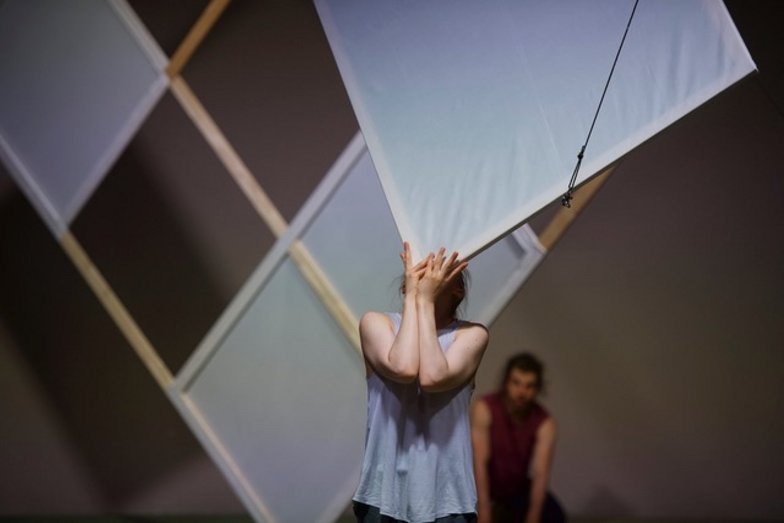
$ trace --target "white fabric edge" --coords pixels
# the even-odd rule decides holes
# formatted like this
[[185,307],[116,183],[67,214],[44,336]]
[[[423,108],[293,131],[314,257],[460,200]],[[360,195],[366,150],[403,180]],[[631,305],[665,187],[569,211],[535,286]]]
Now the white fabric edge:
[[169,399],[212,460],[218,467],[255,521],[270,523],[277,523],[277,521],[267,508],[266,502],[255,490],[249,487],[250,483],[244,475],[231,454],[213,431],[198,408],[185,393],[171,385],[166,391]]
[[[400,203],[401,199],[394,185],[388,177],[388,165],[382,155],[372,153],[373,149],[383,151],[366,107],[351,94],[355,89],[347,87],[357,85],[354,72],[347,61],[340,38],[336,38],[337,30],[326,0],[314,0],[322,24],[362,131],[369,146],[370,154],[399,232],[411,245],[413,260],[422,259],[421,242],[410,223],[408,215]],[[715,9],[721,9],[724,16],[720,34],[734,38],[746,59],[746,67],[741,67],[739,73],[725,77],[698,92],[701,96],[693,95],[629,137],[601,156],[583,164],[583,172],[591,172],[583,181],[590,179],[606,167],[616,162],[637,147],[718,94],[744,78],[757,69],[725,5],[721,2],[721,7],[717,7],[716,2],[710,1],[703,4]],[[488,227],[487,232],[471,239],[453,249],[460,253],[469,253],[465,259],[469,259],[523,224],[533,214],[565,193],[567,188],[565,183],[562,189],[557,187],[544,192],[535,202],[524,207],[522,212],[513,212],[492,227]],[[614,151],[626,148],[626,152],[620,154]],[[648,130],[648,137],[643,137],[643,130]]]
[[141,125],[158,102],[168,86],[168,78],[164,72],[168,63],[168,59],[126,0],[109,0],[108,4],[147,58],[159,75],[146,94],[139,100],[126,121],[94,166],[62,213],[64,222],[70,225],[71,223],[138,130]]
[[198,376],[213,354],[259,293],[263,290],[272,274],[287,257],[292,243],[300,238],[312,221],[329,200],[339,185],[364,152],[364,145],[361,134],[357,133],[352,139],[303,206],[284,234],[275,243],[270,251],[259,264],[205,336],[177,374],[174,381],[178,389],[186,391]]
[[158,45],[156,40],[152,36],[126,0],[109,0],[109,4],[124,23],[131,35],[140,45],[145,54],[159,71],[163,72],[168,65],[169,59]]
[[358,131],[352,138],[311,194],[292,220],[289,227],[294,230],[297,237],[302,237],[305,231],[326,205],[340,185],[363,155],[366,150],[366,146],[361,132]]
[[[726,37],[732,38],[736,43],[738,48],[742,49],[742,52],[747,62],[753,65],[753,70],[758,70],[752,56],[748,50],[736,25],[724,1],[717,2],[709,0],[703,0],[703,4],[706,4],[715,9],[721,10],[722,14],[722,20],[729,21],[729,24],[722,24],[726,31],[722,31],[722,34]],[[715,6],[718,3],[720,7]]]
[[503,310],[518,292],[520,288],[545,257],[546,251],[542,246],[533,230],[529,225],[525,224],[520,228],[512,232],[505,238],[516,243],[522,253],[522,258],[517,269],[512,273],[507,284],[494,300],[486,305],[478,315],[478,321],[489,327],[498,317]]
[[277,268],[285,261],[290,246],[294,239],[293,235],[287,234],[276,242],[271,250],[249,277],[211,328],[177,373],[173,382],[176,389],[186,393],[224,340],[252,303],[256,296],[262,291]]
[[518,243],[523,248],[529,247],[536,250],[541,254],[546,255],[548,251],[546,247],[540,242],[538,236],[530,225],[526,224],[511,233],[511,235]]
[[[274,273],[289,256],[288,252],[292,243],[300,238],[310,224],[324,207],[365,151],[365,145],[361,135],[358,131],[352,139],[298,213],[284,235],[278,239],[272,249],[252,274],[177,374],[168,391],[170,398],[219,467],[256,520],[275,521],[270,514],[263,499],[242,475],[239,467],[214,433],[195,405],[185,401],[188,391],[230,332],[265,287]],[[359,473],[358,468],[356,474],[347,478],[338,493],[324,509],[317,521],[327,523],[340,513],[353,493]]]
[[119,129],[114,138],[94,165],[89,174],[84,179],[73,197],[62,213],[63,221],[69,226],[106,175],[116,161],[121,155],[147,117],[157,104],[168,86],[168,79],[165,74],[160,74],[145,96],[141,98],[123,125]]
[[[384,155],[373,154],[371,150],[381,151],[380,141],[364,104],[353,95],[353,90],[348,88],[346,90],[358,121],[372,160],[401,238],[410,243],[413,260],[417,261],[421,260],[424,254],[421,249],[422,242],[412,226],[406,213],[396,211],[402,209],[401,198],[395,186],[390,181],[388,176],[389,168]],[[344,50],[339,38],[335,38],[337,30],[328,5],[322,0],[313,0],[345,87],[357,85],[353,70],[346,59]]]
[[[691,96],[683,103],[673,108],[614,147],[603,154],[584,163],[582,173],[591,172],[587,177],[578,177],[578,185],[586,182],[596,176],[644,143],[680,119],[685,117],[723,91],[741,81],[756,70],[751,62],[737,74],[710,85]],[[485,234],[476,237],[458,248],[458,252],[471,252],[473,256],[488,246],[504,237],[508,232],[517,228],[534,213],[560,198],[566,192],[567,186],[560,183],[553,185],[529,205],[521,208],[521,212],[511,213],[506,218],[487,230]],[[627,149],[625,153],[618,155],[617,150]],[[524,216],[523,222],[518,221],[518,216]],[[590,151],[590,144],[586,151]]]
[[16,154],[0,132],[0,156],[12,177],[53,234],[60,241],[68,227],[59,214],[45,192],[33,177],[29,175],[29,170],[24,163]]

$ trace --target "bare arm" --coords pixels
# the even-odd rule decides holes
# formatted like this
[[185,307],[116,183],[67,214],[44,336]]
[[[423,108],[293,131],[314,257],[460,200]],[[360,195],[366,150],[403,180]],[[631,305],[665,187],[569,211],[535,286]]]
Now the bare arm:
[[541,519],[542,510],[547,492],[553,458],[556,434],[556,425],[554,420],[550,417],[541,424],[537,432],[537,438],[534,450],[530,474],[531,478],[531,486],[528,511],[526,515],[526,523],[538,523]]
[[417,336],[417,324],[415,298],[405,298],[400,328],[395,336],[392,320],[384,314],[376,312],[368,312],[364,314],[360,322],[360,337],[362,350],[370,371],[374,371],[384,377],[397,382],[408,383],[414,381],[417,377],[419,365],[419,350]]
[[490,410],[484,401],[479,400],[474,403],[471,413],[471,434],[473,450],[473,464],[478,498],[477,503],[478,523],[491,523],[492,514],[488,470],[488,466],[491,454],[490,433],[492,418]]
[[403,250],[400,256],[404,266],[405,288],[401,324],[395,336],[393,322],[388,316],[375,312],[367,312],[360,321],[360,341],[368,373],[374,371],[384,377],[394,381],[406,383],[414,381],[418,375],[420,356],[418,341],[418,331],[416,307],[417,283],[429,259],[427,258],[415,266],[411,262],[410,246],[404,241]]
[[466,262],[457,261],[457,252],[445,259],[443,247],[437,255],[429,258],[419,282],[416,305],[418,319],[420,360],[419,382],[422,389],[429,392],[436,392],[449,390],[464,384],[472,378],[476,371],[486,348],[488,340],[488,331],[478,323],[462,327],[456,332],[454,341],[445,354],[439,345],[436,324],[436,301],[443,292],[448,292],[451,284],[463,269],[467,266]]
[[464,385],[474,376],[488,343],[488,332],[482,325],[474,324],[461,328],[456,332],[454,342],[445,353],[441,350],[436,330],[432,303],[420,302],[417,307],[419,330],[420,365],[419,374],[419,382],[422,389],[428,392],[437,392],[449,390]]

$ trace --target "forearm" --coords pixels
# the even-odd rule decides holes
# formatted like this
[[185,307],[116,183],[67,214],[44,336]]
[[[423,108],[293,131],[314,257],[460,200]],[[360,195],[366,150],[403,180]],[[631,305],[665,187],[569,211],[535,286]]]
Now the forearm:
[[486,464],[482,463],[475,463],[474,469],[477,492],[477,510],[482,520],[489,521],[489,518],[492,512],[492,508],[489,485],[489,481]]
[[415,296],[409,294],[404,296],[403,306],[400,326],[387,355],[387,362],[391,370],[403,376],[407,376],[414,380],[419,371],[420,359],[417,309]]
[[541,520],[541,516],[547,491],[548,480],[547,475],[543,474],[533,475],[531,479],[528,510],[526,516],[526,523],[537,523]]
[[436,383],[448,374],[448,364],[439,344],[435,318],[435,307],[432,300],[418,298],[416,304],[416,310],[418,321],[419,368],[419,379],[421,384]]

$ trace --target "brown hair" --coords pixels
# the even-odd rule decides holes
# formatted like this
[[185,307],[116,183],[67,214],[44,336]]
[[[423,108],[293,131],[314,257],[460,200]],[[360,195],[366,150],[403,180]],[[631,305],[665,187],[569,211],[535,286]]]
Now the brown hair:
[[527,352],[522,352],[511,357],[506,364],[500,388],[502,391],[514,369],[535,374],[537,382],[537,388],[541,391],[544,387],[544,367],[541,361],[531,353]]

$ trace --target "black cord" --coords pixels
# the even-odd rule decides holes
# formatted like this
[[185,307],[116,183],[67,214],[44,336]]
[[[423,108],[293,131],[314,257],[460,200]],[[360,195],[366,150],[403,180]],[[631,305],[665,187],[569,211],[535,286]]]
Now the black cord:
[[574,189],[577,177],[585,151],[589,141],[600,111],[610,82],[627,35],[628,31],[636,10],[639,0],[635,0],[635,2],[617,52],[610,72],[606,82],[590,128],[585,141],[580,150],[577,156],[577,162],[574,169],[566,192],[561,199],[561,204],[566,207],[571,207],[572,194]]

